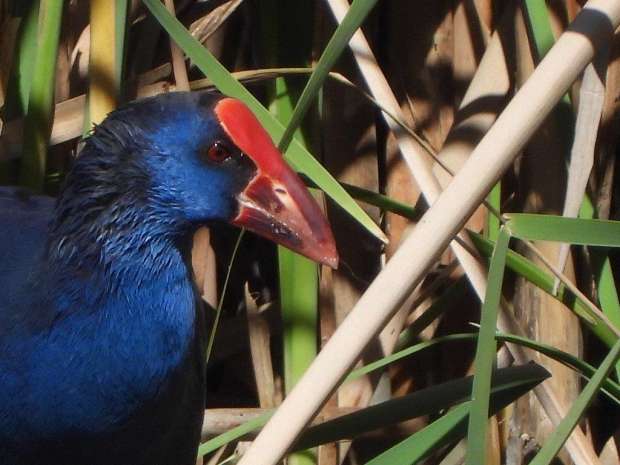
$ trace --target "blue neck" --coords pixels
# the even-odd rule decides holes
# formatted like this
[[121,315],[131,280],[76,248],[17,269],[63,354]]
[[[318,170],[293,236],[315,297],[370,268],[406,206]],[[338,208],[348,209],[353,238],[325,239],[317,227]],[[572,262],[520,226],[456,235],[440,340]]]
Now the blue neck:
[[[60,234],[64,227],[56,227],[50,238],[47,251],[47,265],[42,282],[48,300],[47,313],[39,323],[45,330],[41,332],[33,355],[36,360],[36,369],[32,370],[33,397],[38,399],[39,409],[31,421],[42,426],[67,422],[66,428],[96,429],[103,431],[113,429],[158,396],[165,395],[171,380],[181,370],[194,346],[197,318],[196,297],[186,257],[190,242],[188,234],[180,236],[157,222],[149,222],[148,216],[136,217],[135,211],[128,210],[126,216],[116,218],[113,225],[94,221],[89,227],[76,230],[70,235]],[[128,221],[132,223],[132,229],[127,228]],[[67,392],[79,393],[68,397]]]

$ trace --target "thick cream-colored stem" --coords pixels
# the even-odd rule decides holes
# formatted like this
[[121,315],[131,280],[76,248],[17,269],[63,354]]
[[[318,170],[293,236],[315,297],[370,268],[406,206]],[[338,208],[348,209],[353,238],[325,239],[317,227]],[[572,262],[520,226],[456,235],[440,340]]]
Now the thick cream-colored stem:
[[563,34],[530,78],[509,104],[473,152],[470,158],[422,219],[384,269],[377,277],[263,430],[241,460],[239,465],[274,465],[285,453],[302,429],[310,420],[353,364],[368,341],[376,334],[422,278],[424,273],[459,230],[487,193],[573,81],[593,57],[595,46],[620,23],[620,0],[591,0],[567,32]]

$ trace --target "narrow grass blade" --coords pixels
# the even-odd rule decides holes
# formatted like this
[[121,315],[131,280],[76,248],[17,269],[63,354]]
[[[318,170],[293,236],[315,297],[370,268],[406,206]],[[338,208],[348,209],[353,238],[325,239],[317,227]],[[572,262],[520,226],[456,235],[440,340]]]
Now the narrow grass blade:
[[24,129],[24,146],[20,174],[20,183],[33,189],[39,191],[43,190],[46,168],[47,143],[50,135],[54,109],[54,92],[56,65],[63,5],[62,0],[42,0],[39,9],[39,28],[33,75],[29,94],[28,105]]
[[[525,12],[525,16],[529,29],[534,51],[536,63],[540,62],[555,43],[555,38],[553,32],[547,4],[544,0],[524,0]],[[553,114],[559,124],[563,127],[567,134],[573,132],[574,126],[573,122],[570,97],[569,93],[565,93],[555,109]]]
[[397,348],[401,348],[409,346],[415,343],[418,339],[418,335],[446,310],[452,306],[454,302],[460,301],[460,300],[470,286],[466,276],[462,276],[453,284],[444,291],[437,300],[405,330],[400,334]]
[[198,451],[198,457],[202,457],[205,455],[215,451],[221,447],[242,437],[249,433],[258,429],[265,425],[266,423],[273,414],[273,412],[269,412],[263,414],[236,427],[200,445]]
[[[434,451],[464,435],[466,422],[468,414],[471,409],[471,402],[465,402],[423,429],[371,460],[365,465],[412,465],[422,460]],[[515,381],[509,388],[507,384],[501,388],[493,387],[490,405],[491,409],[490,413],[493,414],[505,407],[524,394],[541,382],[550,375],[542,368],[541,378]],[[533,367],[539,367],[535,365],[529,365]]]
[[19,31],[14,55],[13,64],[7,90],[7,96],[3,112],[3,118],[7,121],[24,116],[27,112],[31,84],[34,73],[34,67],[36,60],[38,34],[39,0],[33,0],[25,11],[19,27]]
[[349,41],[355,32],[360,26],[370,11],[378,1],[376,0],[355,0],[352,4],[345,18],[337,28],[320,58],[315,69],[307,83],[297,103],[297,105],[283,135],[279,142],[279,148],[285,151],[293,138],[294,131],[298,128],[310,105],[314,100],[319,90],[323,84],[329,72],[348,44]]
[[[285,390],[288,394],[315,357],[317,352],[318,304],[318,266],[311,261],[285,248],[278,246],[278,261],[280,296],[283,326],[284,374]],[[271,106],[280,121],[284,122],[289,119],[293,109],[292,92],[288,82],[282,77],[275,80],[275,99]],[[315,450],[306,450],[290,454],[286,461],[292,465],[308,465],[316,463]],[[302,133],[298,133],[298,140],[303,141]]]
[[500,304],[506,257],[510,236],[506,228],[502,226],[493,252],[488,277],[488,284],[485,299],[482,306],[480,328],[474,364],[475,372],[470,410],[467,441],[468,445],[466,460],[466,465],[475,465],[484,463],[486,455],[486,446],[490,391],[491,387],[491,377],[497,350],[495,338],[498,309]]
[[[391,197],[366,189],[353,185],[345,183],[340,183],[347,193],[357,200],[401,216],[412,221],[418,221],[422,216],[426,208],[425,201],[421,200],[413,207],[393,199]],[[305,176],[303,176],[304,183],[312,188],[318,186]]]
[[[500,219],[495,215],[490,212],[487,212],[486,225],[486,237],[493,241],[497,241],[501,224]],[[487,197],[487,203],[497,212],[501,212],[501,180],[493,188]]]
[[412,221],[419,221],[427,207],[422,199],[413,207],[393,199],[388,196],[379,193],[346,183],[342,183],[343,188],[354,198],[357,200],[379,208],[385,211],[389,211],[404,217]]
[[[278,247],[280,298],[282,312],[284,352],[284,371],[285,389],[287,393],[291,390],[315,357],[317,352],[318,282],[318,266],[310,260],[282,247]],[[315,463],[315,459],[304,454],[294,454],[288,458],[291,464],[302,464]]]
[[127,47],[126,45],[127,31],[127,16],[129,4],[129,0],[116,0],[114,8],[115,17],[114,18],[115,52],[115,72],[114,79],[117,84],[117,98],[122,98],[123,91],[122,86],[124,71],[125,55]]
[[232,269],[239,250],[239,247],[244,236],[245,230],[241,229],[234,246],[228,265],[225,278],[219,300],[217,305],[215,319],[212,325],[207,346],[206,359],[206,363],[208,363],[212,352],[222,312],[223,303],[227,292]]
[[[495,338],[501,342],[508,342],[520,345],[534,350],[576,371],[588,381],[596,372],[596,368],[575,356],[551,346],[523,337],[509,334],[497,333]],[[602,388],[611,400],[620,406],[620,385],[608,377],[603,383]]]
[[555,41],[550,25],[550,20],[545,0],[524,0],[526,14],[533,40],[534,46],[537,56],[535,61],[539,61],[553,45]]
[[[193,62],[214,84],[223,93],[241,100],[247,104],[274,140],[279,140],[284,132],[284,128],[268,110],[216,60],[214,56],[195,39],[191,36],[184,26],[173,16],[168,12],[159,0],[142,0],[145,5],[162,26]],[[286,152],[285,156],[294,169],[306,175],[342,208],[377,238],[386,243],[387,239],[382,231],[351,197],[305,148],[298,141],[293,140],[290,147]]]
[[600,220],[596,219],[568,218],[552,215],[522,214],[510,213],[507,217],[507,226],[514,237],[531,240],[554,241],[582,245],[613,247],[620,247],[620,221]]
[[[453,342],[477,340],[478,335],[474,333],[459,333],[439,337],[413,345],[354,370],[345,380],[351,380],[386,367],[393,363],[440,344]],[[550,346],[521,336],[496,332],[495,339],[499,342],[509,342],[530,348],[574,370],[586,379],[590,379],[596,370],[594,367],[573,355]],[[604,391],[612,401],[620,405],[620,385],[608,377],[603,384]]]
[[[555,38],[553,33],[547,5],[545,0],[524,0],[525,12],[530,34],[532,39],[536,63],[540,62],[555,43]],[[571,120],[568,116],[570,113],[570,95],[566,93],[556,109],[562,109],[561,113],[556,115],[566,129],[572,131],[573,127]]]
[[456,407],[452,410],[420,431],[366,463],[366,465],[387,465],[414,464],[422,459],[433,451],[438,449],[443,445],[455,439],[458,429],[463,427],[467,418],[471,402],[467,402]]
[[594,375],[574,402],[567,415],[564,419],[546,441],[539,453],[531,460],[530,465],[549,465],[562,447],[575,427],[598,392],[607,375],[617,361],[620,356],[620,338],[612,348],[599,367]]
[[[396,398],[366,408],[360,411],[339,417],[319,425],[309,428],[295,445],[293,449],[299,449],[337,440],[350,439],[360,434],[417,417],[436,413],[459,403],[469,401],[472,383],[472,377],[466,377],[444,383],[420,390],[408,395]],[[526,365],[497,370],[493,375],[492,381],[493,385],[492,392],[495,396],[518,390],[520,395],[548,377],[549,373],[542,367],[533,363]]]
[[[557,293],[553,293],[554,280],[553,276],[543,270],[531,261],[516,252],[508,251],[506,262],[507,267],[512,271],[518,274],[538,287],[545,292],[562,302],[585,322],[593,333],[603,342],[611,348],[617,339],[614,333],[592,313],[586,304],[560,284]],[[485,239],[481,236],[470,231],[469,234],[480,253],[484,256],[490,257],[493,247],[493,243]]]
[[386,367],[390,364],[424,350],[445,342],[451,342],[472,340],[476,338],[475,334],[465,333],[467,334],[453,334],[439,337],[416,344],[412,346],[376,360],[352,371],[345,379],[345,381],[353,380],[372,372]]

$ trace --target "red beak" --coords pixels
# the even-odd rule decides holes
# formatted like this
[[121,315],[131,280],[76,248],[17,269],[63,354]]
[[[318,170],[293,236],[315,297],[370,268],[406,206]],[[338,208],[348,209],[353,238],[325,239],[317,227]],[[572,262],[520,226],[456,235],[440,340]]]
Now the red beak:
[[252,231],[311,259],[334,268],[338,266],[338,255],[330,227],[317,204],[299,177],[285,162],[269,136],[249,109],[240,101],[230,98],[224,98],[215,105],[214,111],[225,131],[239,149],[253,160],[257,168],[257,174],[238,196],[240,208],[237,216],[232,223]]

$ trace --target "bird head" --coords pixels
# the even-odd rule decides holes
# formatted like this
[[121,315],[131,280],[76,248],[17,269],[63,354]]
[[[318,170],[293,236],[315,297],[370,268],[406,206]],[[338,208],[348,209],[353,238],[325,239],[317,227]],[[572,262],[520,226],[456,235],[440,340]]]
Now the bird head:
[[[174,220],[197,226],[214,221],[223,221],[245,228],[318,262],[336,267],[338,259],[332,232],[318,205],[295,172],[289,167],[267,133],[247,106],[238,100],[213,93],[178,92],[161,95],[135,102],[112,113],[95,131],[89,152],[114,152],[124,154],[115,163],[116,178],[112,182],[126,185],[128,190],[139,186],[143,196],[160,206],[159,211],[168,210],[174,212]],[[73,179],[81,175],[73,172]]]

